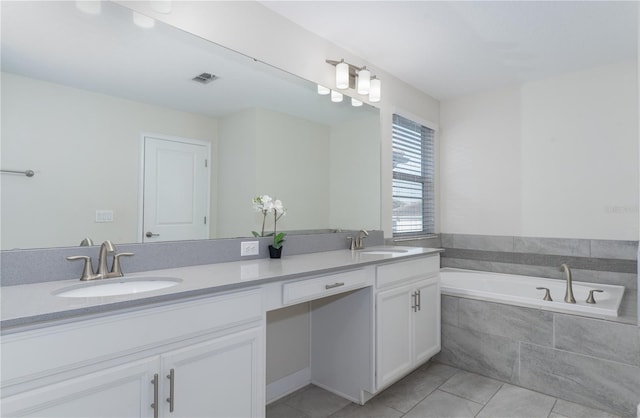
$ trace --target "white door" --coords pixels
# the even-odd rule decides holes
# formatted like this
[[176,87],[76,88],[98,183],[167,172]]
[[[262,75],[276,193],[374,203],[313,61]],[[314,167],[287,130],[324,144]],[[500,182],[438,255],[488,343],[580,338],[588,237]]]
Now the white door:
[[143,199],[142,242],[170,241],[177,240],[205,239],[209,238],[209,222],[210,168],[208,163],[210,152],[209,144],[202,141],[160,138],[147,136],[144,140],[143,187]]
[[414,315],[415,355],[415,363],[416,365],[424,362],[440,351],[441,345],[440,322],[440,295],[438,277],[419,282],[416,289],[418,292],[418,307]]
[[[162,398],[168,400],[164,404],[164,416],[188,417],[192,418],[205,417],[209,418],[224,417],[263,417],[265,413],[263,359],[262,328],[254,328],[167,353],[162,355],[163,372],[165,376],[164,391]],[[173,392],[170,390],[173,382]]]
[[140,417],[153,418],[153,383],[154,370],[159,370],[158,356],[151,358],[117,366],[22,393],[2,399],[2,413],[4,417],[62,417],[66,418],[115,417],[129,418]]

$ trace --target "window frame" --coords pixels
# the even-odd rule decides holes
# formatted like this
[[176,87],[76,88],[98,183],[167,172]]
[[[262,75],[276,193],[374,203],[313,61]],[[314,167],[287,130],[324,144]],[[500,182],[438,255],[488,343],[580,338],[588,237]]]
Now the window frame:
[[[391,233],[394,241],[410,240],[437,237],[438,214],[437,201],[437,184],[436,179],[437,173],[436,148],[437,128],[432,124],[415,117],[407,115],[402,112],[394,111],[391,115],[391,150],[392,154],[391,163]],[[421,188],[421,218],[422,229],[405,232],[397,232],[395,227],[397,215],[394,215],[397,196],[395,192],[397,181],[419,184]],[[413,124],[420,128],[420,143],[422,156],[420,161],[421,175],[398,172],[395,169],[393,154],[398,151],[396,139],[396,130],[402,126],[401,121],[408,122],[404,125],[405,130],[409,124]]]

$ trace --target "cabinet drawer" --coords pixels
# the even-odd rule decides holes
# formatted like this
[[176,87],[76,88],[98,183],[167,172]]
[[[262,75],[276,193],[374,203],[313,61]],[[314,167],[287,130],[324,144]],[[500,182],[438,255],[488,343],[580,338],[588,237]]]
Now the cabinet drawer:
[[330,295],[336,294],[348,290],[366,286],[368,281],[367,270],[362,269],[317,277],[283,284],[283,304],[288,304],[301,302],[315,299]]
[[438,274],[440,267],[440,258],[438,254],[422,258],[377,266],[376,283],[377,288],[383,288],[388,286],[397,285],[404,281],[424,278]]
[[101,318],[81,320],[75,322],[7,335],[2,337],[2,387],[42,376],[67,370],[72,367],[80,367],[143,350],[149,347],[179,341],[239,324],[263,320],[262,293],[257,289],[189,300],[166,305],[110,315]]

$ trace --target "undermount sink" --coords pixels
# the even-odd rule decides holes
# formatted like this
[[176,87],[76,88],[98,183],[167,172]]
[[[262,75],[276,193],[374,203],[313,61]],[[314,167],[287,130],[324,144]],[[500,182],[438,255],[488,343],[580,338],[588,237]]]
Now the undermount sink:
[[389,255],[400,254],[408,252],[408,250],[401,249],[385,248],[377,248],[379,249],[372,248],[374,249],[366,250],[362,250],[361,252],[362,254],[379,255]]
[[54,295],[61,297],[76,298],[99,297],[125,295],[142,293],[157,290],[168,288],[179,284],[182,280],[177,278],[167,277],[138,277],[127,279],[122,278],[118,279],[104,279],[96,283],[92,282],[68,287],[54,292]]

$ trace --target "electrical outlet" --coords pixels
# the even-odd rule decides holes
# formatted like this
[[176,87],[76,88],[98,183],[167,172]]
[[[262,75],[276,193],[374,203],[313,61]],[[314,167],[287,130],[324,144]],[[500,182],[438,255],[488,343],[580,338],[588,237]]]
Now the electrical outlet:
[[259,255],[259,241],[244,241],[246,242],[241,242],[241,256],[246,256]]

